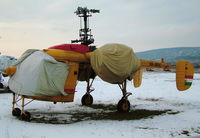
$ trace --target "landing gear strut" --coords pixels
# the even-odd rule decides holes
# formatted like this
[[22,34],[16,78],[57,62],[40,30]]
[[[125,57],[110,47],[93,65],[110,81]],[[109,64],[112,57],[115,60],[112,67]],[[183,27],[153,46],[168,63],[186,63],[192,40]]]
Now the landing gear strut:
[[91,87],[93,83],[94,79],[93,78],[90,84],[90,78],[87,82],[86,94],[84,95],[83,96],[81,100],[82,104],[83,105],[84,105],[88,106],[93,104],[93,98],[91,94],[90,94],[93,90],[94,92],[94,88],[91,88]]
[[130,108],[130,102],[128,100],[128,96],[132,95],[133,94],[129,92],[128,93],[126,89],[127,81],[125,80],[122,84],[118,84],[122,92],[123,96],[119,102],[118,103],[117,108],[118,112],[129,112]]

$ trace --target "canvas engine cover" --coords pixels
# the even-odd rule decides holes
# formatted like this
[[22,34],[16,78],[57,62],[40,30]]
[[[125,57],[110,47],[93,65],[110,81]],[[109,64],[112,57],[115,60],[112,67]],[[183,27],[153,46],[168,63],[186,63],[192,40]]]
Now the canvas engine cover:
[[139,70],[140,66],[140,62],[139,58],[137,58],[132,49],[132,48],[129,47],[121,44],[111,43],[112,44],[107,44],[99,48],[94,51],[91,57],[91,64],[93,69],[98,76],[103,80],[107,82],[115,84],[116,83],[122,83],[125,79],[129,78],[132,79],[136,72]]

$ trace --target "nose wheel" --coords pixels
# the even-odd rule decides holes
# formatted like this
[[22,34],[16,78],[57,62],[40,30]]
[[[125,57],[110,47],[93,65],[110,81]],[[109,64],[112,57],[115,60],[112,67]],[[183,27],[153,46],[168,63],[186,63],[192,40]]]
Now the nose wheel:
[[[20,99],[20,96],[15,94],[14,92],[13,94],[13,100],[12,105],[13,103],[12,111],[12,115],[17,117],[21,119],[22,120],[26,121],[30,121],[31,115],[29,112],[24,110],[24,107],[28,104],[33,101],[33,100],[25,104],[25,97],[23,96],[22,95]],[[19,102],[20,101],[22,102],[21,106],[21,110],[20,108],[15,108],[15,104],[16,106],[18,101]]]
[[0,84],[0,88],[3,88],[4,85],[1,83]]
[[18,108],[14,108],[12,111],[12,115],[18,117],[20,117],[21,113],[21,110]]
[[21,114],[20,118],[25,121],[30,121],[31,115],[29,112],[25,111],[26,112],[21,112]]

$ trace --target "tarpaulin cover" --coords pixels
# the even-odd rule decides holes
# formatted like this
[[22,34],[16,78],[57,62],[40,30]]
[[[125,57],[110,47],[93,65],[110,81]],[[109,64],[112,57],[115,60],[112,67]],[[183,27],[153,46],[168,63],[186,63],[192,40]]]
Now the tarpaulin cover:
[[17,69],[16,73],[9,79],[9,88],[14,92],[21,95],[36,96],[54,96],[67,95],[64,91],[64,87],[65,83],[68,73],[69,65],[61,62],[56,61],[54,58],[45,53],[41,51],[33,50],[27,50],[23,55],[16,63],[18,63],[14,65],[18,68]]
[[80,53],[85,53],[89,51],[89,47],[87,45],[79,44],[60,44],[62,45],[58,45],[47,48],[50,49],[59,49],[63,50],[72,51]]
[[91,63],[92,67],[97,75],[103,80],[110,83],[121,83],[126,79],[128,78],[132,79],[136,72],[139,70],[140,66],[140,62],[139,58],[137,58],[132,49],[132,48],[129,47],[121,44],[111,43],[113,44],[107,44],[101,47],[94,51],[91,57]]

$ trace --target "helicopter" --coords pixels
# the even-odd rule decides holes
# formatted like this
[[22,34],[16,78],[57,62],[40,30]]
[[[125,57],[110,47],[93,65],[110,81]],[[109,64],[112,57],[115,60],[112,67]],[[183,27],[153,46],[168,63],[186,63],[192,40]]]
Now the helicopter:
[[[24,109],[29,104],[34,100],[47,101],[55,103],[60,102],[73,102],[76,90],[77,82],[82,81],[87,82],[86,91],[81,100],[82,105],[93,105],[93,98],[91,94],[94,90],[92,85],[96,77],[100,77],[104,81],[118,85],[122,93],[122,97],[117,104],[117,110],[120,112],[129,112],[130,108],[130,104],[128,97],[133,94],[127,91],[127,81],[132,81],[134,87],[141,87],[143,70],[147,68],[155,68],[167,70],[172,69],[176,70],[176,85],[178,90],[183,91],[191,88],[194,71],[193,63],[183,60],[177,61],[176,66],[173,66],[163,61],[153,61],[140,59],[134,54],[133,49],[126,45],[115,43],[106,44],[101,47],[97,48],[91,45],[95,42],[89,26],[89,17],[91,17],[93,13],[99,13],[101,10],[89,9],[86,7],[78,7],[75,13],[84,22],[83,26],[81,25],[79,32],[79,39],[73,40],[72,39],[71,44],[64,44],[53,46],[43,50],[29,49],[11,66],[4,69],[4,74],[10,76],[9,83],[9,89],[13,92],[12,111],[12,115],[19,117],[23,120],[30,120],[32,114]],[[19,102],[21,102],[21,109],[17,107]],[[26,103],[25,99],[31,100]]]

